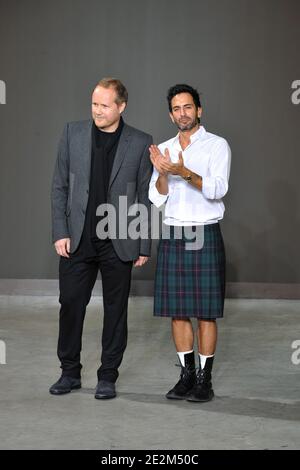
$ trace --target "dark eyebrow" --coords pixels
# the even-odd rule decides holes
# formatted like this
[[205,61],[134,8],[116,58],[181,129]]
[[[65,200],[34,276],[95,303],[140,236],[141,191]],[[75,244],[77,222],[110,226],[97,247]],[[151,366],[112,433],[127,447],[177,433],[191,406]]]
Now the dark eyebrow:
[[[193,103],[186,103],[188,104],[184,104],[183,107],[189,106],[193,106]],[[174,109],[181,107],[178,105],[176,105],[171,108]]]

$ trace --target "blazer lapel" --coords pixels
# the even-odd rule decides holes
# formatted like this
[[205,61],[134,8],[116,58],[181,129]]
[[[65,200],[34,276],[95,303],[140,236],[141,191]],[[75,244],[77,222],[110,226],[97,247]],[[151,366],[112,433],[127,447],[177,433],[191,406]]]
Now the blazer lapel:
[[120,137],[120,138],[112,169],[109,184],[109,190],[119,170],[127,150],[130,138],[130,128],[125,123]]
[[86,124],[82,130],[82,135],[80,139],[79,138],[80,146],[79,153],[82,160],[82,171],[88,185],[90,181],[91,161],[92,143],[92,125],[93,121],[89,119]]

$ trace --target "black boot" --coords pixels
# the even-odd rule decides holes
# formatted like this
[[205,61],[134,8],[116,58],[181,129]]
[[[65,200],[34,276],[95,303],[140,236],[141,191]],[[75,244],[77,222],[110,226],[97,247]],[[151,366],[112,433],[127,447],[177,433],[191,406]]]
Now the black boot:
[[199,369],[197,376],[196,383],[191,392],[187,398],[188,401],[195,402],[203,402],[210,401],[214,397],[214,393],[212,388],[211,377],[211,373],[213,364],[214,356],[206,359],[206,361],[204,369],[201,368],[201,362],[199,357],[199,364],[200,362]]
[[184,355],[184,360],[185,364],[183,367],[181,364],[181,372],[180,379],[176,385],[166,394],[166,398],[171,399],[176,399],[181,400],[186,398],[188,394],[195,384],[196,378],[194,352],[192,352]]

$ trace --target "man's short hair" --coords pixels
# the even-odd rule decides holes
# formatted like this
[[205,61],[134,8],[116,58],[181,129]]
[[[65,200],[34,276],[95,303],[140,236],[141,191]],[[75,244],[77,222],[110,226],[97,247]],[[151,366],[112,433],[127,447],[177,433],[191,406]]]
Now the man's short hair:
[[175,96],[181,93],[189,93],[192,97],[196,108],[201,107],[200,97],[198,91],[192,87],[186,84],[177,84],[169,88],[167,96],[169,111],[172,112],[172,107],[171,102],[174,96]]
[[116,101],[117,105],[125,102],[127,105],[128,99],[128,92],[126,88],[122,82],[118,79],[110,77],[105,77],[107,78],[102,78],[97,84],[95,87],[96,88],[99,86],[105,88],[114,88],[116,92],[117,96]]

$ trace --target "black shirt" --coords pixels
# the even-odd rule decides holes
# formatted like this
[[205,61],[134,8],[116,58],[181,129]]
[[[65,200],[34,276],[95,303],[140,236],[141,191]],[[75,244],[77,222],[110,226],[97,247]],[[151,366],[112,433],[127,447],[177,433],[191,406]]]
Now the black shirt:
[[96,228],[98,223],[103,216],[96,216],[96,211],[99,205],[107,203],[107,198],[109,182],[114,161],[119,141],[124,124],[122,117],[115,132],[105,132],[100,130],[93,121],[92,130],[92,144],[91,167],[90,175],[89,196],[83,233],[82,242],[84,246],[84,250],[92,255],[97,253],[97,249],[103,241],[98,238],[96,232]]

